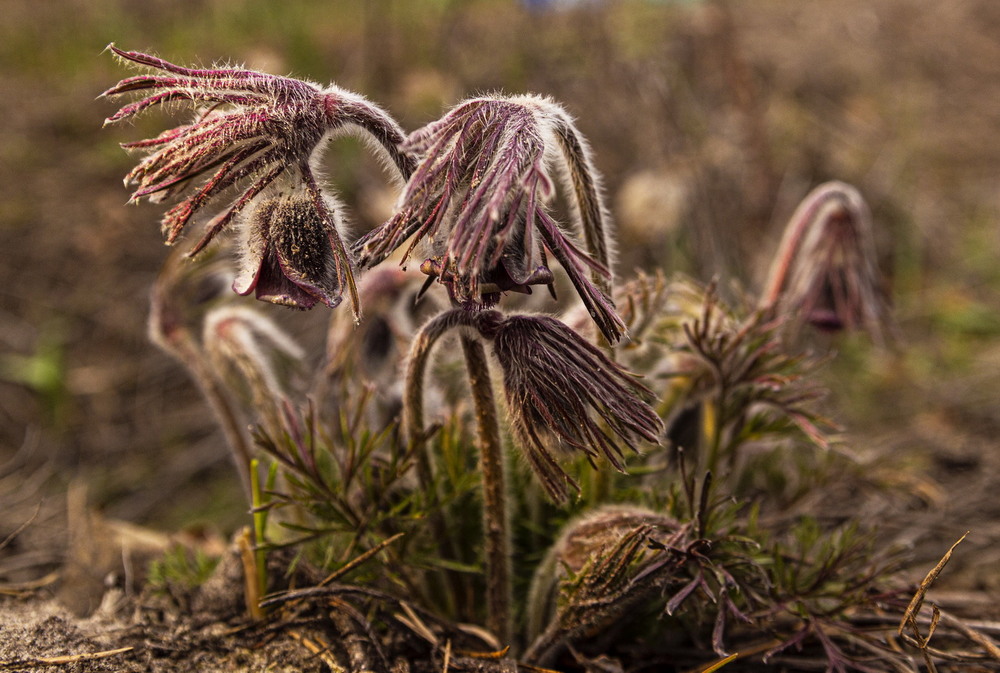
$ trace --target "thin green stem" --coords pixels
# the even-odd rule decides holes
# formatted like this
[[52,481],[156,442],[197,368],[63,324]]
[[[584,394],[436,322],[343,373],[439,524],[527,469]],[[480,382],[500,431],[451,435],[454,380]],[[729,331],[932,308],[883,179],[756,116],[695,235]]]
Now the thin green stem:
[[[252,495],[252,504],[254,531],[254,546],[257,588],[258,596],[262,597],[266,595],[268,586],[267,559],[265,544],[267,513],[263,494],[266,489],[261,487],[259,471],[259,460],[255,458],[250,460],[250,472]],[[270,474],[275,474],[272,469]]]

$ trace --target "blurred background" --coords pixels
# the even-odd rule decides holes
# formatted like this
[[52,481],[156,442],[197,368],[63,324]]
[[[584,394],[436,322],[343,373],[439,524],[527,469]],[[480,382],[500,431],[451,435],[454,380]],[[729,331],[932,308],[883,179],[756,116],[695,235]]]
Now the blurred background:
[[[108,515],[170,530],[209,522],[225,531],[246,522],[245,509],[222,437],[184,371],[145,338],[149,287],[167,253],[157,226],[164,207],[127,205],[121,179],[133,163],[117,143],[154,136],[178,120],[157,109],[130,125],[100,128],[117,106],[96,96],[129,73],[102,49],[110,42],[191,66],[227,62],[357,90],[387,108],[408,131],[423,125],[466,96],[498,90],[547,94],[565,104],[591,142],[620,234],[619,275],[627,278],[636,268],[736,280],[751,293],[759,290],[767,261],[794,206],[812,187],[832,178],[852,183],[864,194],[874,213],[882,270],[899,324],[900,342],[890,351],[876,351],[859,338],[830,342],[841,353],[825,374],[832,389],[830,414],[849,429],[847,445],[916,473],[928,506],[939,513],[939,553],[971,526],[983,570],[997,560],[1000,472],[1000,281],[997,177],[1000,159],[1000,4],[993,0],[871,0],[661,1],[372,0],[368,2],[272,0],[4,0],[0,36],[0,467],[0,537],[26,520],[40,498],[57,504],[73,479],[87,484],[90,501]],[[366,231],[384,218],[395,197],[379,167],[355,141],[338,140],[327,154],[328,177],[350,206],[356,232]],[[38,535],[57,530],[59,506],[35,525]],[[327,319],[318,310],[288,318],[291,326]],[[998,586],[1000,578],[984,570],[969,582]]]

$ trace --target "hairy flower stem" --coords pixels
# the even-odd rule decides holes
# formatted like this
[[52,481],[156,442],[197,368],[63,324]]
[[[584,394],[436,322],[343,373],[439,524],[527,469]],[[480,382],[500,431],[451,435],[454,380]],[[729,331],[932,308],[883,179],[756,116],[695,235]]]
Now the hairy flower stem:
[[487,358],[481,343],[473,338],[462,335],[461,339],[475,408],[479,437],[484,506],[485,558],[487,585],[487,627],[504,643],[509,643],[511,635],[511,611],[512,596],[510,578],[510,533],[507,515],[503,451]]
[[185,339],[182,344],[178,344],[176,349],[169,352],[186,365],[192,377],[209,403],[229,445],[231,457],[236,466],[247,501],[251,502],[251,478],[249,468],[251,457],[251,452],[243,429],[246,425],[240,419],[223,391],[223,387],[210,372],[200,353],[193,346],[193,340]]
[[229,446],[232,459],[237,469],[247,502],[252,502],[250,466],[251,452],[243,429],[244,425],[224,392],[224,388],[213,374],[204,356],[190,332],[184,327],[165,317],[169,310],[164,308],[163,288],[156,286],[153,291],[150,325],[150,334],[154,342],[184,365],[209,404],[223,432]]
[[[564,179],[574,195],[571,205],[576,211],[576,217],[582,230],[587,253],[609,272],[613,274],[613,266],[610,237],[608,212],[601,195],[598,172],[594,166],[589,147],[574,125],[564,121],[556,125],[556,136],[566,162]],[[591,272],[592,283],[609,297],[613,297],[613,276],[605,276],[593,268]],[[596,331],[596,343],[604,348],[610,359],[615,360],[615,351],[612,344],[598,327]],[[597,480],[604,480],[603,476],[598,476]]]
[[[556,134],[566,160],[568,177],[575,199],[573,205],[577,209],[587,251],[589,255],[608,271],[612,270],[611,254],[609,249],[607,225],[607,212],[600,195],[600,189],[595,178],[597,174],[590,157],[588,148],[571,124],[561,124],[557,126]],[[592,269],[592,278],[595,285],[610,297],[612,292],[612,280]]]
[[[462,335],[461,340],[467,367],[479,433],[480,460],[483,486],[485,554],[487,589],[488,628],[503,642],[509,642],[511,634],[510,532],[507,517],[502,444],[486,354],[480,342],[473,337]],[[404,395],[404,425],[409,443],[423,441],[424,434],[423,384],[430,353],[437,340],[446,332],[456,327],[474,325],[474,314],[461,310],[451,310],[436,317],[425,325],[415,339],[411,348]],[[434,492],[432,470],[426,451],[418,451],[417,472],[427,488]],[[431,523],[439,540],[451,542],[440,516],[432,518]]]
[[[442,314],[428,322],[419,332],[413,340],[409,354],[403,402],[403,424],[407,443],[413,445],[424,442],[426,438],[423,397],[425,376],[430,354],[437,341],[444,333],[460,324],[459,318],[463,313],[451,311]],[[419,477],[425,490],[436,498],[436,490],[430,458],[427,451],[416,451],[416,465]]]
[[[415,456],[417,475],[423,491],[429,499],[428,506],[428,519],[431,530],[438,543],[438,553],[445,558],[457,559],[457,550],[439,506],[440,498],[435,480],[429,453],[424,445],[428,434],[425,427],[423,396],[425,375],[430,354],[437,340],[454,325],[448,318],[451,314],[447,313],[435,318],[425,325],[415,337],[411,345],[404,389],[403,410],[403,430],[408,449]],[[445,571],[450,592],[445,592],[447,608],[454,613],[459,597],[468,595],[465,582],[453,572]]]

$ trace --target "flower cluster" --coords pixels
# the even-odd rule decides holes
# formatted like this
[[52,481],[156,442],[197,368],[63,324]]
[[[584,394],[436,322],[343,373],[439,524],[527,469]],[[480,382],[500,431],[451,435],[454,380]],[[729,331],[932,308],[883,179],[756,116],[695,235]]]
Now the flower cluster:
[[[429,249],[420,270],[447,287],[453,302],[473,317],[501,363],[515,432],[551,497],[562,500],[571,481],[550,453],[548,437],[593,459],[600,454],[621,470],[621,453],[612,435],[632,446],[635,439],[658,441],[659,419],[640,397],[649,391],[571,329],[553,319],[477,312],[496,305],[504,291],[530,293],[533,285],[546,285],[554,294],[550,255],[559,263],[608,343],[620,341],[626,329],[610,298],[612,278],[607,214],[588,145],[565,110],[548,98],[536,96],[484,97],[464,101],[441,118],[406,137],[389,115],[360,96],[343,90],[239,68],[191,69],[149,55],[111,47],[120,59],[153,72],[125,79],[104,93],[109,98],[141,91],[144,97],[121,108],[106,121],[116,123],[156,106],[181,101],[198,107],[194,120],[149,139],[123,145],[147,153],[125,179],[135,189],[131,199],[163,200],[183,194],[193,182],[199,186],[165,214],[162,224],[167,243],[175,242],[192,219],[225,199],[190,254],[196,254],[233,222],[240,230],[241,267],[232,285],[236,293],[291,307],[338,306],[346,289],[350,293],[356,318],[361,317],[353,259],[343,241],[341,207],[318,183],[313,168],[321,144],[336,133],[351,129],[370,139],[407,182],[394,216],[352,246],[360,268],[376,266],[410,238],[403,262],[422,241]],[[548,210],[558,182],[571,209],[571,233],[558,224]]]
[[[368,268],[381,262],[407,239],[412,239],[403,261],[420,241],[428,241],[430,250],[420,269],[446,286],[455,303],[473,309],[493,307],[505,291],[530,293],[532,285],[546,285],[554,293],[548,253],[558,261],[607,341],[614,343],[624,335],[624,325],[610,298],[611,276],[607,216],[588,146],[565,110],[547,98],[535,96],[485,97],[462,102],[442,118],[406,137],[387,113],[358,95],[344,90],[238,68],[191,69],[145,54],[109,47],[119,58],[153,72],[127,78],[102,94],[108,98],[142,91],[144,97],[121,108],[105,122],[120,122],[155,106],[181,101],[198,107],[194,120],[152,138],[123,144],[125,148],[147,153],[124,180],[135,187],[131,200],[161,201],[177,196],[199,181],[199,186],[165,214],[161,224],[168,244],[176,241],[193,218],[229,196],[231,200],[217,210],[190,254],[196,254],[234,221],[243,229],[242,268],[234,289],[266,301],[307,309],[319,302],[335,308],[347,289],[357,318],[361,317],[352,260],[342,239],[338,203],[318,185],[313,166],[324,140],[339,132],[354,131],[370,140],[407,181],[396,215],[354,245],[360,267]],[[551,168],[558,165],[577,232],[570,236],[546,209],[555,192]]]
[[[370,641],[377,630],[349,600],[358,595],[393,607],[376,618],[413,631],[398,640],[412,658],[412,644],[426,642],[443,668],[517,669],[506,653],[519,640],[526,668],[562,666],[624,670],[627,666],[598,652],[611,637],[622,657],[636,643],[616,637],[654,612],[677,616],[722,658],[731,621],[739,620],[755,640],[771,639],[764,661],[815,634],[833,670],[848,662],[822,627],[869,653],[874,644],[848,632],[847,611],[870,604],[878,571],[851,534],[828,544],[818,523],[804,525],[799,552],[757,525],[737,523],[744,506],[734,498],[762,484],[793,484],[779,459],[804,439],[826,447],[825,421],[809,404],[819,392],[801,378],[811,358],[786,352],[784,341],[806,322],[825,329],[864,328],[879,336],[887,321],[878,282],[870,213],[859,193],[847,184],[827,183],[810,194],[790,221],[758,309],[745,319],[722,304],[715,289],[643,275],[614,294],[610,221],[589,146],[567,111],[547,97],[493,95],[469,99],[407,136],[384,110],[346,90],[234,67],[190,68],[109,46],[122,62],[148,70],[103,92],[107,97],[141,94],[106,120],[115,124],[161,105],[193,110],[190,122],[123,147],[143,154],[125,180],[134,201],[177,201],[161,220],[166,242],[173,245],[194,222],[206,228],[185,259],[174,250],[153,288],[149,335],[189,369],[224,431],[253,511],[257,594],[268,591],[266,550],[320,541],[333,574],[305,592],[275,592],[261,604],[248,592],[250,608],[317,604],[346,643]],[[345,208],[316,177],[325,142],[347,131],[367,140],[403,187],[393,216],[357,240],[345,239]],[[300,371],[308,356],[272,319],[231,298],[227,285],[239,295],[294,308],[337,307],[348,293],[354,311],[331,315],[322,367]],[[566,526],[534,574],[526,610],[514,610],[515,572],[523,573],[553,529],[543,494],[557,506],[578,495],[584,513]],[[496,310],[505,293],[555,292],[556,279],[571,284],[580,302],[560,318]],[[613,473],[581,489],[564,459],[625,472],[628,452],[632,469],[645,476],[621,490]],[[455,629],[390,594],[400,588],[464,623],[485,615],[485,629]],[[430,367],[436,343],[456,330],[465,367]],[[240,257],[238,273],[220,272],[214,239],[230,228]],[[507,480],[504,458],[511,443],[535,478]],[[341,584],[339,578],[384,555],[368,586]],[[467,397],[446,381],[435,391],[427,374],[468,374]],[[267,516],[287,507],[286,536],[269,541]],[[417,260],[426,280],[381,263],[393,256]],[[469,551],[469,517],[482,515],[481,550]],[[372,668],[362,649],[344,649],[355,668]],[[263,485],[254,452],[274,460]],[[447,425],[424,415],[447,401]],[[467,649],[461,640],[473,634],[491,650]],[[514,564],[513,511],[523,532]],[[569,216],[559,223],[552,212],[557,193]],[[665,440],[678,450],[637,455]],[[829,602],[846,578],[857,590]],[[448,292],[416,303],[436,282]],[[468,580],[481,562],[485,586]],[[675,466],[676,483],[663,482]]]

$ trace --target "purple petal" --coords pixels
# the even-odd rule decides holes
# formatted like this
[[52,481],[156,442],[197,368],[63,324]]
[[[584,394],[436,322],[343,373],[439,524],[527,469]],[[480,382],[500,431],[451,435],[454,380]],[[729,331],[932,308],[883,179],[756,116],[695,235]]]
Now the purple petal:
[[[286,274],[273,248],[269,246],[255,284],[255,297],[259,300],[301,309],[311,309],[317,302],[317,297],[289,278]],[[324,303],[330,303],[324,298]]]

